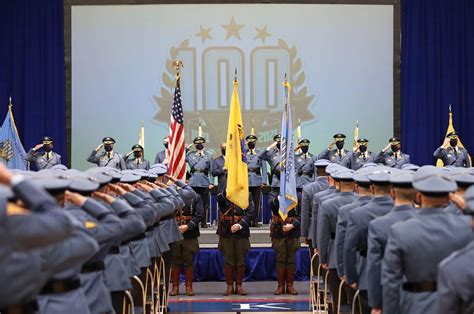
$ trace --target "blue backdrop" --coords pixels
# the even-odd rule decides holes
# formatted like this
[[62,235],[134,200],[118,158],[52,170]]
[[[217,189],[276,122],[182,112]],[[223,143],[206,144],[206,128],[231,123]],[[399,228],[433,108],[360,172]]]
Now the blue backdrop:
[[39,143],[42,137],[46,135],[51,136],[55,141],[55,150],[63,156],[63,161],[67,163],[66,148],[65,68],[64,61],[63,0],[50,0],[46,1],[28,0],[1,0],[0,5],[0,117],[2,121],[7,111],[8,97],[12,95],[13,103],[13,112],[18,130],[26,150]]
[[[469,122],[474,120],[474,19],[474,0],[403,0],[402,5],[401,102],[401,125],[404,150],[412,155],[412,161],[420,164],[433,163],[432,153],[443,140],[448,118],[448,104],[452,104],[456,127],[468,149],[474,148],[474,124]],[[16,122],[26,150],[37,143],[44,134],[55,138],[55,149],[67,160],[66,147],[65,71],[64,64],[63,0],[2,0],[0,4],[0,113],[2,120],[6,112],[8,97],[13,97]]]

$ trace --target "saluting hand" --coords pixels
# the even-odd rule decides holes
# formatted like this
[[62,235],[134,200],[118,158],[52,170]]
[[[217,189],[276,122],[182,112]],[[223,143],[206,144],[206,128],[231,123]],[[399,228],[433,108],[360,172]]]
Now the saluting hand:
[[174,177],[167,174],[165,174],[165,178],[175,183],[179,180],[178,179]]
[[465,201],[464,198],[460,196],[453,193],[450,193],[449,198],[459,209],[464,210],[467,206]]
[[4,164],[0,162],[0,183],[5,185],[9,185],[11,184],[11,180],[13,176],[13,174],[8,170]]
[[108,194],[96,191],[97,192],[93,192],[92,195],[93,198],[99,199],[109,204],[111,204],[115,201],[115,197],[112,196]]
[[64,198],[66,202],[69,202],[78,206],[81,207],[84,205],[87,199],[86,197],[78,193],[76,193],[66,190],[64,194]]
[[445,148],[449,145],[450,140],[447,138],[445,138],[443,142],[442,147]]
[[104,145],[102,142],[99,146],[97,146],[95,150],[96,152],[100,150]]
[[389,144],[385,145],[387,146],[381,151],[385,152],[388,151],[388,150],[391,146],[390,142]]
[[136,188],[132,185],[125,183],[118,183],[119,186],[125,190],[129,192],[132,192],[136,190]]
[[148,185],[144,184],[140,182],[138,182],[137,184],[136,182],[136,187],[137,187],[144,190],[145,191],[149,193],[150,192],[154,189]]
[[32,149],[35,151],[43,147],[45,145],[41,143],[42,144],[38,144]]
[[329,144],[328,149],[332,149],[336,143],[336,140],[334,140]]
[[114,192],[119,195],[124,195],[128,192],[126,190],[119,186],[115,184],[110,184],[108,185],[111,191]]

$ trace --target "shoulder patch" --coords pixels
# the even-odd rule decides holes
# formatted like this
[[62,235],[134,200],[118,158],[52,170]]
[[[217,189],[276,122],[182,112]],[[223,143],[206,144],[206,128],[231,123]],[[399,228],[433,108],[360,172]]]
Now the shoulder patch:
[[98,225],[95,222],[87,220],[87,221],[84,222],[84,225],[86,229],[92,229],[96,227]]
[[31,211],[27,209],[17,205],[13,203],[8,202],[7,205],[7,211],[6,211],[8,216],[23,215],[30,215],[31,213]]

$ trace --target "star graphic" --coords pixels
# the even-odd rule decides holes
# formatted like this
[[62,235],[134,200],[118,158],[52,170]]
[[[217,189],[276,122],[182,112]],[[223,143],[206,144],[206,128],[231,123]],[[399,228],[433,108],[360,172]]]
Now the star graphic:
[[226,28],[227,34],[225,40],[226,40],[233,36],[240,40],[240,32],[239,34],[240,29],[244,27],[246,25],[242,25],[236,24],[234,17],[232,16],[230,24],[225,25],[221,25],[225,30]]
[[212,38],[210,33],[211,31],[211,27],[207,28],[204,28],[201,24],[200,28],[200,32],[194,35],[201,38],[203,44],[204,43],[206,39],[212,40],[214,38]]
[[261,39],[264,45],[266,37],[272,36],[273,35],[267,32],[267,25],[263,26],[265,27],[260,28],[256,27],[256,30],[257,34],[254,39]]

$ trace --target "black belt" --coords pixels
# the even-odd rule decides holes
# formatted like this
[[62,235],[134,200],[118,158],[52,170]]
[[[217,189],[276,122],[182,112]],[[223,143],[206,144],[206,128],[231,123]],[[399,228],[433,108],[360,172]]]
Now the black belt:
[[206,175],[208,174],[208,171],[198,170],[195,170],[191,171],[192,174],[197,173],[202,173]]
[[39,308],[37,303],[36,300],[27,303],[11,305],[5,308],[1,309],[0,308],[0,313],[5,314],[33,314],[37,312]]
[[145,231],[146,232],[153,231],[154,227],[154,225],[147,227]]
[[173,214],[171,215],[169,215],[161,218],[160,221],[162,221],[170,219],[174,219],[175,217],[175,215]]
[[418,293],[416,292],[435,292],[437,289],[437,282],[416,282],[418,283],[412,282],[407,282],[403,284],[403,289],[406,291]]
[[145,234],[143,233],[141,234],[140,234],[129,240],[128,241],[128,242],[133,241],[139,241],[145,239]]
[[330,233],[330,238],[334,240],[336,235],[335,233]]
[[55,280],[51,280],[47,282],[40,293],[41,294],[55,294],[68,292],[79,288],[80,286],[80,280],[76,278],[67,278],[69,279]]
[[258,174],[259,176],[260,174],[260,168],[256,168],[258,169],[248,169],[249,172]]
[[313,172],[303,172],[302,175],[311,176],[313,175]]
[[110,248],[108,252],[108,254],[120,254],[120,250],[118,246],[114,246]]
[[84,264],[81,270],[81,273],[89,273],[94,272],[101,271],[105,269],[105,265],[104,261],[94,261]]
[[359,253],[361,256],[366,257],[367,257],[367,251],[365,250],[360,250]]

